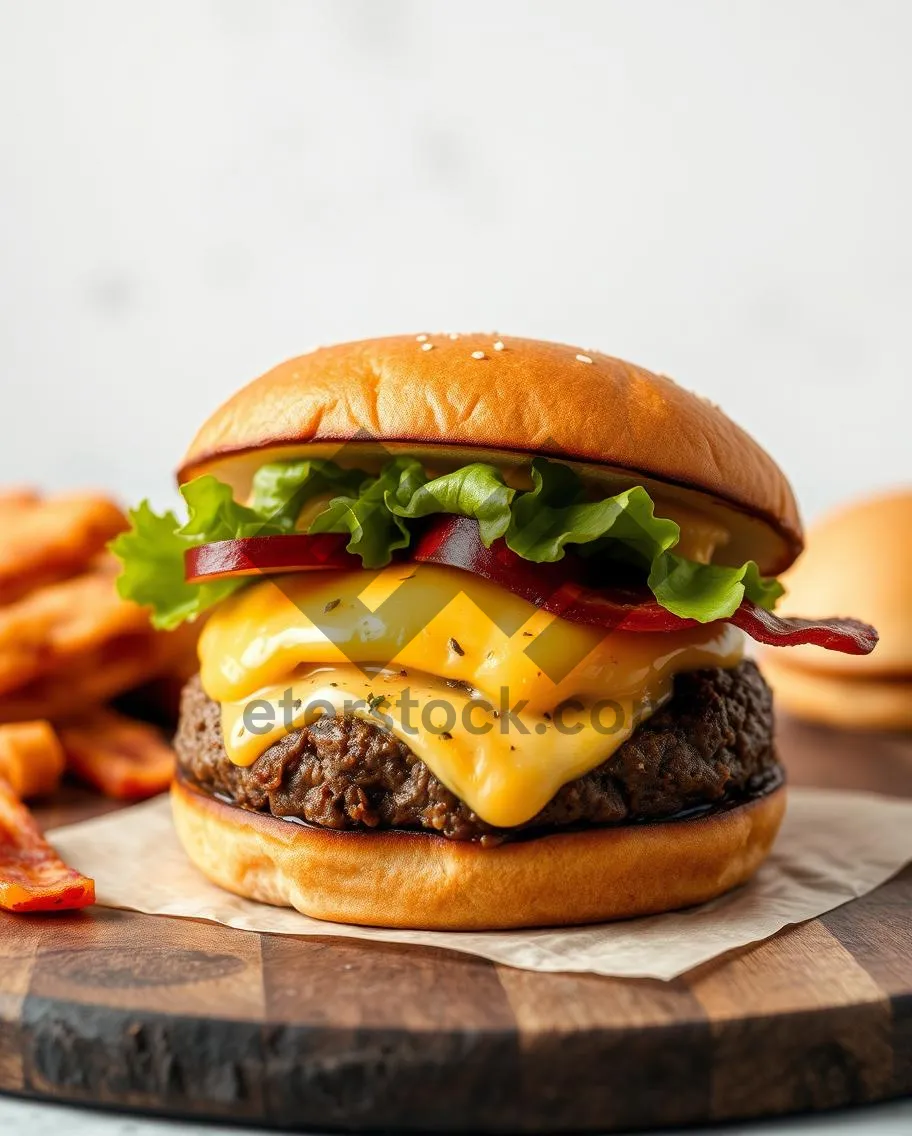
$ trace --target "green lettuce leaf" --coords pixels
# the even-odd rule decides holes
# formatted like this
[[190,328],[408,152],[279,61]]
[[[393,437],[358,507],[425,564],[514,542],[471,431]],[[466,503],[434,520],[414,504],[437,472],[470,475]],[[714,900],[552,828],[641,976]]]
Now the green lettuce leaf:
[[314,518],[308,529],[308,533],[350,533],[350,539],[345,547],[350,552],[360,556],[364,568],[379,568],[389,563],[395,550],[407,547],[410,539],[409,531],[401,518],[386,508],[385,495],[396,488],[403,479],[416,479],[422,468],[414,458],[400,457],[388,462],[378,477],[365,479],[354,494],[339,496],[330,501],[327,507]]
[[367,477],[363,471],[355,469],[343,469],[330,460],[298,460],[269,463],[261,467],[254,476],[252,484],[252,508],[261,516],[269,518],[271,523],[281,526],[281,531],[294,531],[297,519],[305,503],[314,496],[328,492],[343,494],[355,493]]
[[[173,511],[157,515],[146,500],[128,514],[131,528],[114,539],[109,546],[124,566],[117,580],[117,590],[122,597],[152,609],[151,621],[156,628],[170,630],[187,620],[193,620],[203,611],[218,603],[247,582],[242,578],[217,580],[201,584],[188,583],[184,578],[184,553],[188,549],[207,540],[198,533],[205,525],[204,518],[214,520],[224,532],[224,509],[206,499],[206,488],[189,483],[185,496],[191,511],[191,520],[181,527]],[[214,478],[200,478],[200,482],[210,482],[219,487],[216,493],[221,501],[224,497],[223,490],[229,489]]]
[[180,491],[188,509],[188,519],[178,530],[179,534],[191,544],[195,544],[260,535],[276,534],[283,531],[281,523],[272,521],[252,508],[239,504],[234,500],[231,488],[210,475],[203,475],[182,486]]
[[483,463],[473,463],[455,471],[428,481],[421,466],[404,472],[397,486],[385,494],[384,501],[390,511],[400,517],[411,519],[423,517],[433,514],[452,514],[475,518],[479,524],[480,536],[486,547],[506,533],[511,519],[510,507],[516,491],[506,485],[500,472],[493,466]]
[[657,517],[648,491],[638,486],[598,501],[587,500],[584,486],[570,466],[536,457],[531,466],[532,489],[520,493],[507,486],[496,467],[479,462],[430,480],[418,460],[402,456],[389,461],[377,477],[321,460],[268,463],[255,474],[250,506],[235,502],[230,487],[211,476],[199,477],[181,488],[188,516],[181,524],[172,512],[157,516],[145,501],[130,514],[131,528],[110,545],[124,566],[117,585],[121,595],[153,609],[153,624],[164,629],[194,618],[252,580],[248,576],[191,585],[184,580],[184,553],[188,548],[213,541],[294,532],[303,505],[318,494],[337,493],[309,524],[309,533],[348,533],[347,550],[361,557],[365,569],[388,565],[395,551],[409,546],[408,521],[439,513],[475,517],[485,544],[502,537],[517,555],[537,563],[561,560],[569,544],[578,545],[596,564],[618,562],[640,568],[658,602],[676,615],[704,622],[730,617],[744,598],[771,609],[783,590],[777,581],[763,578],[753,560],[738,567],[698,564],[673,553],[681,532],[673,520]]
[[583,486],[575,472],[567,466],[538,458],[533,461],[531,472],[533,488],[517,498],[513,504],[511,523],[506,535],[506,544],[519,555],[534,562],[553,562],[563,558],[567,543],[584,544],[599,542],[598,551],[624,550],[624,559],[633,558],[646,565],[677,543],[680,533],[678,525],[670,520],[655,517],[652,499],[643,487],[635,487],[597,502],[585,502]]
[[681,532],[676,522],[655,516],[654,504],[644,487],[635,487],[596,503],[583,500],[583,488],[575,472],[569,467],[542,459],[534,459],[531,469],[533,489],[514,500],[506,542],[521,557],[536,562],[552,562],[562,559],[567,543],[591,545],[591,554],[641,565],[648,571],[648,585],[661,605],[678,616],[707,622],[732,616],[745,596],[761,606],[771,609],[784,590],[777,581],[762,578],[755,562],[749,561],[739,567],[700,564],[675,555],[671,550],[677,545]]
[[745,597],[763,607],[771,609],[785,591],[777,580],[762,578],[755,562],[750,560],[740,567],[701,564],[667,553],[654,561],[649,574],[648,584],[659,603],[674,614],[704,622],[727,618],[733,615]]
[[236,503],[230,487],[209,474],[198,478],[181,487],[180,491],[187,508],[187,520],[181,523],[172,511],[157,515],[146,500],[128,515],[132,527],[111,542],[110,548],[124,566],[116,582],[120,596],[152,609],[151,622],[159,629],[172,629],[185,620],[192,620],[252,580],[241,576],[195,584],[184,580],[184,552],[203,543],[262,535],[274,535],[293,530],[296,517],[306,499],[332,485],[347,485],[364,478],[360,471],[343,471],[330,462],[272,463],[261,468],[254,479],[253,506]]

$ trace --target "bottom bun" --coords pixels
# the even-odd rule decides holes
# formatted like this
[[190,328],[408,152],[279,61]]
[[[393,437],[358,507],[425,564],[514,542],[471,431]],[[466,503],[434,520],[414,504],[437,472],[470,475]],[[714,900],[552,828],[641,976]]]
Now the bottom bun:
[[801,718],[845,729],[899,731],[912,729],[912,679],[886,679],[851,677],[813,671],[805,667],[771,658],[768,651],[759,659],[762,672],[774,691],[777,706]]
[[690,819],[552,834],[487,848],[434,835],[389,830],[341,831],[303,825],[225,804],[178,780],[171,791],[176,830],[191,860],[212,882],[236,894],[330,921],[399,928],[469,930],[590,923],[662,912],[707,901],[747,881],[767,856],[784,815],[786,798],[783,786],[747,803]]

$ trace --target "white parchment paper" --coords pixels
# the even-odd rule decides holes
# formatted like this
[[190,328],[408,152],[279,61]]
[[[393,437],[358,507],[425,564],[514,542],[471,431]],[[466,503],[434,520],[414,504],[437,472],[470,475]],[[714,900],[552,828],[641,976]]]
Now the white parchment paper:
[[148,913],[204,919],[243,929],[278,934],[334,936],[439,947],[475,955],[518,968],[541,971],[589,972],[609,976],[669,979],[730,950],[765,939],[787,925],[807,920],[872,891],[912,859],[912,802],[870,794],[814,789],[791,789],[786,819],[773,853],[752,882],[728,896],[686,911],[591,927],[503,932],[402,931],[334,924],[234,897],[210,884],[187,860],[174,833],[166,797],[48,833],[51,841],[69,863],[96,880],[99,904]]

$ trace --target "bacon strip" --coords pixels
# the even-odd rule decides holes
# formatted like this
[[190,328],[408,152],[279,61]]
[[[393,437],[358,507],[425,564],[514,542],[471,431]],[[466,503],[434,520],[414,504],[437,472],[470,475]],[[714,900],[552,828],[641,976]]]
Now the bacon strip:
[[[679,617],[662,607],[645,588],[589,588],[573,579],[576,571],[572,557],[550,564],[533,564],[523,560],[499,540],[486,549],[480,540],[477,523],[467,518],[447,517],[425,532],[413,554],[413,560],[451,566],[475,573],[567,620],[614,630],[637,632],[666,632],[699,626],[697,621]],[[839,618],[816,620],[780,617],[746,599],[729,620],[759,642],[773,646],[811,644],[848,654],[870,654],[879,639],[875,628],[856,620]]]
[[83,908],[95,902],[95,883],[66,865],[43,838],[33,817],[5,780],[0,779],[0,909],[19,913],[69,910]]
[[[424,530],[409,558],[417,562],[440,564],[471,572],[566,620],[613,630],[637,632],[670,632],[700,625],[696,620],[682,618],[662,607],[645,587],[592,588],[581,582],[585,572],[576,556],[569,555],[559,562],[536,564],[522,559],[498,539],[487,549],[481,541],[477,522],[469,517],[447,516],[438,518]],[[358,560],[344,551],[340,535],[328,538],[337,543],[319,544],[320,537],[292,534],[214,542],[191,550],[185,555],[187,581],[196,582],[259,572],[298,571],[321,567],[343,567]],[[780,617],[745,599],[729,620],[759,642],[773,646],[809,644],[848,654],[869,654],[879,638],[873,627],[852,619],[834,618],[815,620]]]
[[791,646],[809,644],[847,654],[866,655],[874,649],[879,637],[874,627],[857,620],[836,617],[819,620],[779,616],[745,599],[730,620],[758,642],[772,646]]

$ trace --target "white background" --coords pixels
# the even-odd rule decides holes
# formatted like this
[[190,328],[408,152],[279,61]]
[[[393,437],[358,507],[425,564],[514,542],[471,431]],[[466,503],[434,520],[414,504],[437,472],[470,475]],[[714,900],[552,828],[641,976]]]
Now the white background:
[[168,498],[171,472],[198,423],[233,389],[275,363],[318,343],[396,331],[491,329],[581,342],[664,371],[712,398],[759,437],[789,472],[809,517],[845,495],[908,478],[912,288],[911,3],[831,0],[644,0],[540,3],[413,0],[158,0],[153,4],[116,0],[0,0],[0,481],[107,485],[126,497]]

